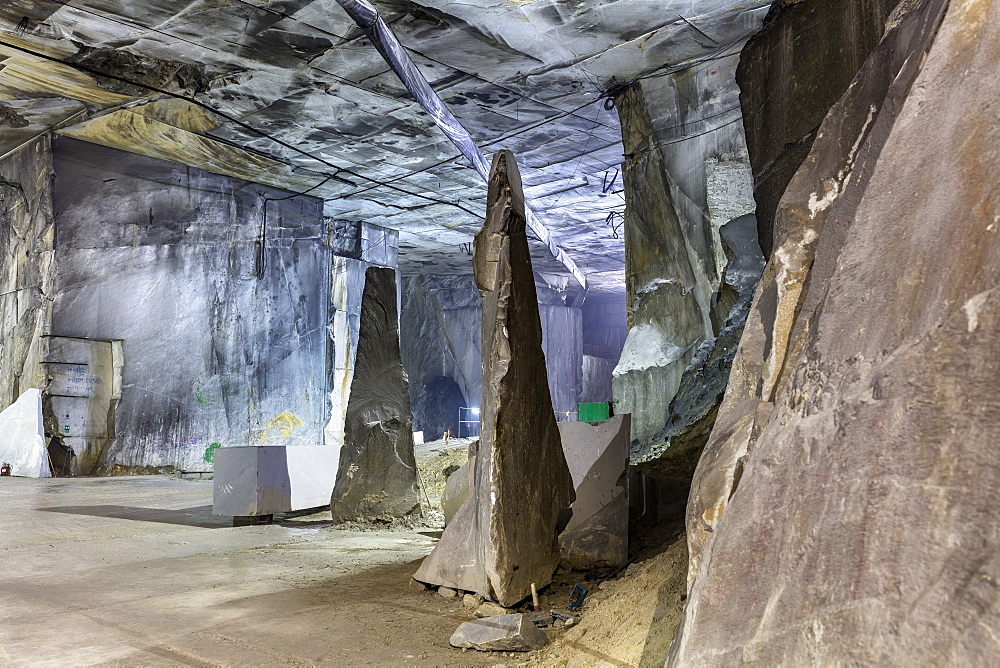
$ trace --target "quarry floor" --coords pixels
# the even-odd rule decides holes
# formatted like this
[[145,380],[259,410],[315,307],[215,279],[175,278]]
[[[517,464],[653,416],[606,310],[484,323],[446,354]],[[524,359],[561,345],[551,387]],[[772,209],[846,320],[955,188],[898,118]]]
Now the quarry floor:
[[463,652],[447,645],[452,631],[472,616],[460,601],[407,588],[418,563],[434,546],[435,531],[337,531],[319,515],[275,520],[273,525],[232,528],[230,519],[211,515],[212,484],[153,476],[136,477],[57,479],[0,478],[0,665],[181,664],[220,665],[303,664],[357,664],[492,665],[513,661],[504,655]]

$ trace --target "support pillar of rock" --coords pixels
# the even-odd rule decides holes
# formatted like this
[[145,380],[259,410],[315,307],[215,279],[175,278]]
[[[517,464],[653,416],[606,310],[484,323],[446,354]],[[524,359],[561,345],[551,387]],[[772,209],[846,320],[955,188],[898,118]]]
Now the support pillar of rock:
[[532,582],[539,588],[549,583],[559,560],[557,534],[569,517],[568,509],[574,499],[573,484],[562,448],[549,393],[537,299],[525,229],[524,199],[516,163],[509,150],[495,155],[490,176],[486,222],[475,238],[474,274],[483,298],[483,396],[481,406],[481,433],[470,494],[445,530],[440,541],[413,577],[419,581],[478,593],[509,607],[529,595]]
[[360,329],[354,374],[347,411],[344,443],[341,452],[339,469],[331,500],[331,511],[335,522],[401,517],[417,513],[420,509],[407,378],[400,359],[395,270],[375,266],[367,268],[362,299]]

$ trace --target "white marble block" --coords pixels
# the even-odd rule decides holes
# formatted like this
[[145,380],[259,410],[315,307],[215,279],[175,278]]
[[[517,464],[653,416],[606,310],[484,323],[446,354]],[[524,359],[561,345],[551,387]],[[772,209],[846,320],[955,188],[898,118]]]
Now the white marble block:
[[233,516],[258,516],[324,506],[328,505],[337,475],[340,447],[326,446],[239,446],[218,448],[215,457],[213,514]]

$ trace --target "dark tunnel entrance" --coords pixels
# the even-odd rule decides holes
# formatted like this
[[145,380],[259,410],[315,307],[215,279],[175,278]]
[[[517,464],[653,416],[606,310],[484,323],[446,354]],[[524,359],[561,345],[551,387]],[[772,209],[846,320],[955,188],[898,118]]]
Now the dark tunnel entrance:
[[468,405],[458,384],[451,377],[439,376],[428,381],[421,389],[413,409],[414,431],[424,431],[424,440],[428,442],[443,438],[445,431],[449,431],[452,436],[459,435],[459,409]]

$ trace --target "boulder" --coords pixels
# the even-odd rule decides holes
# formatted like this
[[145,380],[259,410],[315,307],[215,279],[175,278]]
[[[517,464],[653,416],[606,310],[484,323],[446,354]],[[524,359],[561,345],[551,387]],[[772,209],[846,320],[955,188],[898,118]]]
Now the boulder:
[[776,248],[757,292],[718,421],[695,475],[687,518],[694,576],[679,633],[671,650],[670,665],[828,665],[993,665],[998,657],[1000,538],[994,517],[1000,498],[1000,336],[1000,192],[997,188],[1000,92],[995,83],[995,64],[1000,58],[1000,3],[995,0],[916,0],[902,3],[888,21],[886,35],[822,125],[809,155],[783,194],[775,227]]
[[361,307],[361,319],[354,373],[348,405],[345,429],[345,442],[341,449],[338,474],[331,498],[331,512],[335,522],[356,521],[407,516],[419,512],[420,508],[407,379],[400,360],[395,270],[373,266],[367,269]]
[[572,517],[559,537],[560,563],[567,568],[585,570],[594,568],[623,566],[628,561],[628,479],[630,415],[617,415],[596,425],[586,422],[565,422],[558,425],[563,448],[575,488],[576,498],[572,506]]
[[517,165],[510,151],[499,151],[494,158],[490,178],[486,222],[476,237],[473,261],[475,278],[483,296],[483,395],[481,405],[481,433],[469,495],[445,529],[435,550],[424,560],[414,577],[421,581],[472,592],[510,606],[529,596],[532,582],[541,588],[550,582],[559,558],[557,535],[573,501],[573,484],[562,449],[549,392],[537,299],[525,227],[524,201]]
[[482,651],[530,651],[542,648],[549,642],[545,633],[538,629],[526,615],[518,614],[505,614],[497,616],[479,619],[461,624],[450,638],[450,643],[453,647],[474,649]]
[[484,602],[476,609],[474,614],[478,618],[490,617],[507,614],[511,611],[493,602]]

